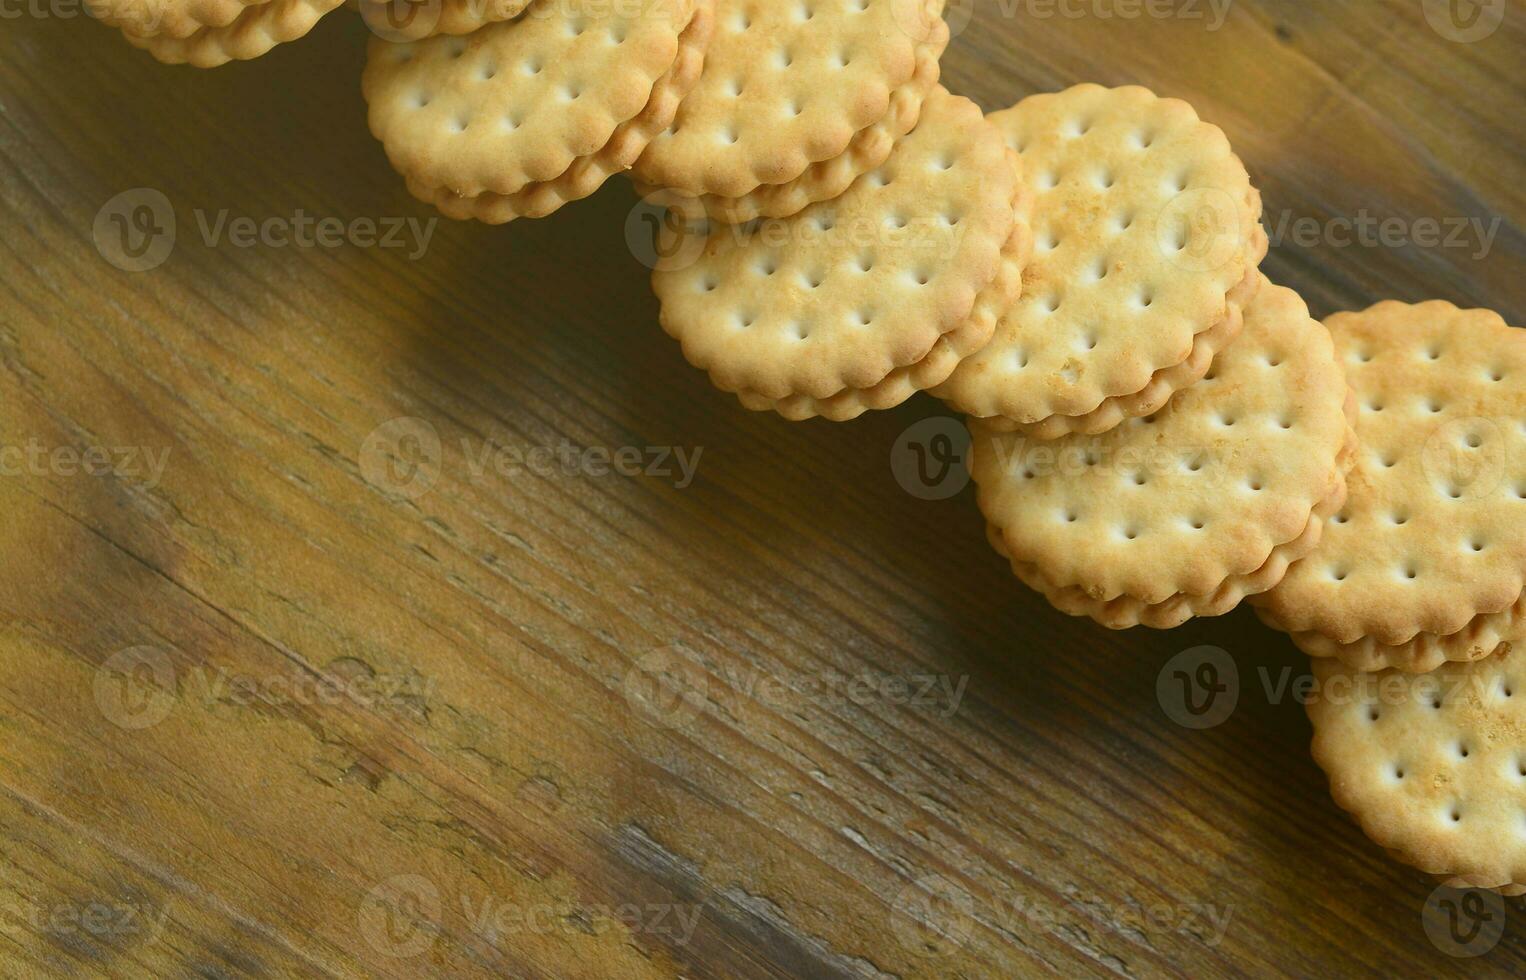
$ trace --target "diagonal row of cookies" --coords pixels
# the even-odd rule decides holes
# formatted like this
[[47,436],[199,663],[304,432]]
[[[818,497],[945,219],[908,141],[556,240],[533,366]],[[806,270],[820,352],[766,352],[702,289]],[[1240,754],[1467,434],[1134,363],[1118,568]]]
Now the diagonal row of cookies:
[[[845,420],[928,391],[971,418],[971,469],[990,540],[1019,578],[1063,611],[1115,628],[1176,626],[1193,617],[1223,615],[1244,600],[1316,659],[1315,754],[1339,803],[1393,854],[1453,884],[1526,892],[1526,703],[1518,650],[1526,636],[1526,337],[1487,312],[1391,303],[1317,323],[1299,296],[1264,279],[1260,197],[1226,137],[1185,104],[1136,87],[1082,85],[989,115],[937,85],[947,34],[940,0],[819,0],[801,5],[718,0],[353,0],[374,33],[363,82],[372,128],[412,193],[451,216],[495,223],[548,214],[623,172],[670,215],[653,280],[664,326],[690,361],[748,407],[792,418]],[[99,0],[100,15],[164,60],[208,64],[254,56],[309,29],[337,0]]]
[[1055,95],[1036,96],[981,121],[968,103],[938,87],[925,97],[916,124],[881,163],[856,179],[840,195],[783,218],[728,223],[736,208],[709,198],[680,212],[713,219],[681,225],[698,243],[668,246],[653,279],[664,328],[680,342],[688,359],[750,408],[772,409],[790,418],[848,419],[868,409],[891,407],[926,388],[992,427],[1052,439],[1072,431],[1099,433],[1164,406],[1174,392],[1204,375],[1214,354],[1235,339],[1261,282],[1256,269],[1267,248],[1258,196],[1224,135],[1180,101],[1158,98],[1144,89],[1083,85]]

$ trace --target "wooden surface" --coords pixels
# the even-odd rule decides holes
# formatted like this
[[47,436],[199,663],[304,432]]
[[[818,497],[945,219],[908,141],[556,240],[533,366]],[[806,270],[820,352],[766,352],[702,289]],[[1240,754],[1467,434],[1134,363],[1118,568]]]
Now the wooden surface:
[[[1019,585],[985,544],[970,493],[929,501],[901,489],[891,465],[898,436],[942,409],[927,397],[850,424],[793,424],[745,412],[686,365],[665,336],[624,228],[636,198],[623,181],[547,221],[492,228],[441,221],[426,249],[209,244],[195,217],[426,219],[367,133],[358,89],[365,30],[344,11],[266,59],[208,72],[163,67],[62,5],[6,21],[0,48],[0,447],[36,448],[0,464],[0,974],[150,976],[1003,976],[1037,974],[1504,974],[1526,970],[1526,913],[1512,899],[1503,940],[1477,961],[1445,956],[1421,928],[1431,882],[1380,854],[1330,803],[1301,708],[1280,686],[1308,665],[1246,611],[1167,633],[1112,634],[1057,614]],[[1021,2],[980,2],[945,59],[945,83],[991,109],[1081,80],[1143,83],[1189,100],[1227,130],[1265,193],[1270,231],[1285,218],[1501,219],[1490,249],[1294,242],[1291,223],[1266,266],[1323,314],[1389,297],[1486,305],[1526,323],[1526,158],[1521,125],[1526,11],[1516,5],[1489,39],[1461,44],[1430,28],[1419,0],[1239,0],[1217,32],[1204,19],[1036,16]],[[145,186],[165,194],[178,217],[175,250],[151,272],[120,272],[96,250],[95,215],[116,194]],[[1169,658],[1202,644],[1227,650],[1241,677],[1237,709],[1218,727],[1197,731],[1172,722],[1155,684]],[[678,446],[699,462],[694,476],[600,472],[598,450]],[[527,450],[596,449],[572,475]]]

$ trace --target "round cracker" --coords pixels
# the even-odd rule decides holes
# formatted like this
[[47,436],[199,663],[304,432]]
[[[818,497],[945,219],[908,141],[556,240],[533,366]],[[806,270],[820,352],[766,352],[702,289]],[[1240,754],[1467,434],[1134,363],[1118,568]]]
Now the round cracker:
[[815,204],[795,216],[742,226],[716,225],[698,249],[677,249],[687,261],[659,265],[652,275],[664,329],[682,344],[684,355],[721,389],[775,402],[799,395],[824,401],[848,391],[873,388],[896,371],[924,360],[944,336],[967,324],[981,291],[996,277],[1014,227],[1020,180],[1015,160],[972,102],[939,89],[930,96],[916,130],[900,141],[883,167],[858,179],[839,199]]
[[1393,670],[1358,673],[1334,660],[1315,661],[1316,691],[1307,708],[1314,730],[1313,757],[1329,777],[1335,802],[1355,818],[1369,837],[1402,860],[1422,870],[1473,887],[1495,888],[1516,894],[1526,882],[1526,836],[1521,833],[1522,813],[1526,810],[1526,652],[1517,647],[1468,664],[1447,663],[1431,674],[1415,675]]
[[532,196],[546,184],[554,191],[537,212],[594,191],[614,170],[625,168],[672,118],[682,89],[694,84],[708,32],[712,0],[642,0],[638,3],[611,3],[606,0],[537,0],[520,19],[489,25],[466,37],[439,36],[400,45],[373,38],[363,79],[371,129],[413,192],[429,201],[461,203],[453,217],[471,213],[473,200],[487,196],[482,217],[505,220],[519,213],[519,196]]
[[979,350],[989,340],[998,316],[1021,293],[1022,272],[1031,248],[1030,212],[1032,198],[1021,185],[1013,207],[1015,220],[1012,232],[1002,252],[1002,260],[997,275],[982,289],[965,324],[941,336],[928,353],[914,364],[891,371],[884,379],[867,389],[849,388],[824,400],[801,394],[774,400],[747,390],[736,393],[745,407],[754,410],[772,410],[795,422],[820,416],[833,421],[849,421],[867,411],[889,409],[946,379],[962,359]]
[[163,33],[145,37],[124,31],[124,35],[134,46],[147,50],[158,60],[167,64],[187,64],[202,68],[217,67],[235,60],[250,60],[262,56],[278,45],[302,38],[325,16],[340,6],[343,0],[270,0],[266,2],[246,6],[229,22],[220,26],[205,26],[182,38]]
[[1331,520],[1318,553],[1294,568],[1280,586],[1259,600],[1270,620],[1294,634],[1319,633],[1334,644],[1304,644],[1312,654],[1353,652],[1358,666],[1376,666],[1383,647],[1397,647],[1394,666],[1431,667],[1437,655],[1466,660],[1492,651],[1478,648],[1463,631],[1499,626],[1478,618],[1503,614],[1522,599],[1526,577],[1526,332],[1510,329],[1497,314],[1435,302],[1412,305],[1386,301],[1360,313],[1341,313],[1327,320],[1359,403],[1357,430],[1363,447],[1353,471],[1348,505]]
[[1014,572],[1068,614],[1090,616],[1111,629],[1143,624],[1166,629],[1194,616],[1222,615],[1247,596],[1274,586],[1290,565],[1318,545],[1323,513],[1334,511],[1344,495],[1343,473],[1356,446],[1347,417],[1347,389],[1328,334],[1293,291],[1264,282],[1244,315],[1244,330],[1203,381],[1178,394],[1158,415],[1132,420],[1099,436],[1072,435],[1050,442],[998,431],[972,419],[971,473],[978,486],[977,500]]
[[1196,381],[1226,337],[1224,323],[1260,281],[1254,272],[1267,247],[1259,227],[1260,199],[1221,129],[1201,121],[1190,105],[1135,86],[1113,89],[1090,84],[1030,98],[990,117],[1024,159],[1025,174],[1038,195],[1034,216],[1035,246],[1023,296],[1001,320],[991,342],[933,393],[974,417],[1007,419],[1043,438],[1075,431],[1096,434],[1124,419],[1156,412],[1175,389]]
[[[915,124],[914,108],[937,81],[936,63],[949,38],[941,18],[942,0],[811,0],[801,3],[717,0],[717,30],[704,77],[685,101],[671,129],[655,139],[632,173],[646,187],[669,189],[702,202],[725,221],[761,215],[782,216],[842,189],[850,179],[882,162],[889,149],[883,134],[872,130],[889,118],[897,128]],[[811,174],[811,167],[827,161],[838,162]]]
[[[638,189],[653,203],[684,210],[698,209],[721,222],[740,224],[762,217],[789,217],[812,203],[838,197],[857,177],[883,164],[897,141],[916,125],[925,98],[939,80],[942,44],[926,43],[918,46],[918,67],[911,80],[892,93],[890,107],[882,120],[854,135],[846,151],[836,156],[811,165],[801,176],[781,184],[766,184],[736,199],[710,194],[696,197],[678,190],[656,187],[637,181]],[[947,26],[938,19],[937,29],[946,34]]]

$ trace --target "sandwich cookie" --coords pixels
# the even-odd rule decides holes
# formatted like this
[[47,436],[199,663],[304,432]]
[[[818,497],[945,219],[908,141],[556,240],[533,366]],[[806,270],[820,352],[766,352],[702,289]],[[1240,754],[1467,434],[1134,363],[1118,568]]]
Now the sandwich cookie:
[[396,42],[411,41],[437,35],[462,35],[472,33],[488,24],[510,20],[521,15],[529,4],[529,0],[354,0],[354,6],[374,33],[385,40]]
[[1358,822],[1367,835],[1399,860],[1440,878],[1453,887],[1494,889],[1511,896],[1526,893],[1526,835],[1521,832],[1522,813],[1526,813],[1526,651],[1516,645],[1469,663],[1446,662],[1432,674],[1417,675],[1394,670],[1362,674],[1333,659],[1315,661],[1316,690],[1307,707],[1314,731],[1313,756],[1329,778],[1334,801]]
[[1021,271],[1029,246],[1027,202],[1017,160],[972,102],[939,89],[929,97],[917,127],[899,142],[883,165],[855,181],[844,194],[785,219],[765,219],[743,226],[711,223],[692,244],[663,250],[682,260],[657,264],[653,277],[664,329],[681,343],[685,357],[752,410],[773,410],[795,421],[816,416],[845,421],[869,409],[889,408],[947,377],[960,360],[988,340],[998,312],[1021,287]]
[[1295,644],[1314,657],[1334,657],[1359,670],[1399,669],[1424,673],[1448,662],[1476,660],[1526,637],[1526,332],[1511,328],[1495,313],[1434,302],[1411,305],[1385,301],[1363,312],[1338,314],[1327,320],[1359,404],[1357,431],[1362,444],[1346,505],[1331,517],[1318,552],[1293,568],[1284,583],[1256,601],[1264,622],[1292,634]]
[[1203,122],[1186,102],[1160,98],[1140,87],[1109,89],[1088,83],[1060,93],[1035,96],[990,117],[1022,159],[1035,194],[1035,245],[1021,298],[1001,316],[993,341],[933,393],[959,411],[987,421],[988,427],[1052,440],[1070,433],[1099,434],[1127,419],[1153,414],[1177,391],[1197,381],[1242,328],[1242,310],[1261,283],[1257,268],[1268,247],[1260,222],[1261,200],[1221,129]]
[[684,102],[672,127],[655,140],[632,170],[639,187],[656,204],[699,208],[719,220],[738,224],[758,217],[788,217],[814,202],[838,196],[859,176],[883,164],[896,140],[915,126],[924,100],[939,81],[938,61],[950,38],[941,16],[944,0],[806,0],[796,3],[717,0],[717,31],[701,81]]
[[[339,7],[343,0],[266,0],[262,2],[239,6],[236,12],[230,4],[213,2],[206,5],[194,5],[198,14],[213,22],[197,27],[188,34],[177,33],[188,21],[177,18],[172,21],[175,31],[161,29],[143,33],[135,32],[131,26],[124,26],[123,34],[133,46],[146,50],[162,63],[187,64],[202,68],[217,67],[233,60],[249,60],[262,56],[278,45],[302,38],[325,16]],[[230,20],[222,20],[230,11],[234,14]]]
[[652,139],[670,123],[681,99],[699,77],[712,26],[712,0],[644,0],[616,4],[603,0],[537,0],[519,19],[491,24],[465,37],[438,36],[400,45],[373,37],[363,78],[371,129],[414,195],[454,218],[503,223],[518,217],[541,217],[594,192],[613,174],[626,170]]
[[1276,586],[1291,563],[1314,551],[1327,516],[1339,509],[1346,495],[1344,474],[1355,452],[1347,388],[1329,336],[1295,292],[1263,281],[1244,316],[1244,331],[1201,382],[1179,393],[1156,415],[1130,420],[1099,436],[1071,435],[1050,442],[972,421],[971,471],[992,545],[1011,562],[1015,574],[1066,614],[1089,616],[1108,628],[1176,627],[1192,617],[1222,615],[1248,596]]

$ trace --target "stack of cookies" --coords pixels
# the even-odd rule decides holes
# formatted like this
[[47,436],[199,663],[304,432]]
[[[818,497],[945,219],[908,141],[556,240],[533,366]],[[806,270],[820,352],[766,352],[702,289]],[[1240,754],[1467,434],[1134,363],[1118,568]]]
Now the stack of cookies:
[[1362,312],[1335,315],[1327,321],[1356,399],[1360,449],[1350,475],[1347,501],[1329,518],[1321,547],[1254,603],[1260,616],[1316,659],[1317,693],[1308,710],[1315,729],[1314,756],[1331,778],[1333,795],[1374,840],[1401,859],[1456,885],[1526,893],[1526,841],[1520,826],[1526,807],[1526,495],[1526,332],[1509,328],[1497,314],[1434,302],[1413,305],[1385,302]]
[[636,164],[632,175],[641,189],[661,204],[700,208],[723,222],[740,223],[759,217],[785,217],[844,192],[855,179],[885,163],[895,142],[912,129],[940,77],[939,60],[950,38],[942,16],[943,0],[893,0],[796,4],[717,0],[717,30],[702,81],[684,102],[672,128],[658,138]]
[[714,23],[714,0],[644,0],[633,4],[537,0],[517,19],[492,23],[464,37],[441,34],[408,44],[373,38],[362,83],[372,131],[413,194],[452,217],[500,224],[521,217],[541,217],[596,191],[610,176],[627,170],[657,135],[672,123],[681,100],[698,81]]
[[791,419],[850,419],[869,409],[889,408],[946,379],[959,361],[988,342],[998,318],[1018,297],[1030,244],[1031,198],[1021,177],[1021,164],[974,104],[939,87],[926,97],[917,125],[876,169],[854,181],[840,197],[814,204],[789,218],[762,220],[743,227],[713,223],[694,259],[681,247],[667,253],[686,257],[672,268],[660,264],[653,277],[664,329],[681,343],[686,357],[750,409],[771,409]]

